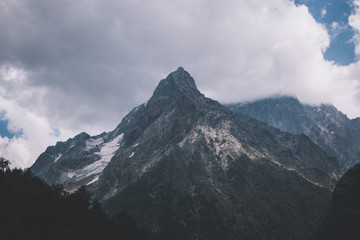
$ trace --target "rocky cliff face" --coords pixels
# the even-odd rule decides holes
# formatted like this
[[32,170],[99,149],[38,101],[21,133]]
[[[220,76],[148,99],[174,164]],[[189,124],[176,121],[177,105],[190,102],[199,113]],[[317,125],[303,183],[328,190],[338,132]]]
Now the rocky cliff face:
[[335,157],[339,160],[343,170],[344,171],[360,162],[360,142],[359,133],[360,123],[359,119],[350,120],[333,106],[323,104],[319,106],[312,106],[300,103],[297,98],[289,97],[275,97],[247,103],[232,104],[228,106],[232,111],[248,115],[265,122],[281,130],[295,134],[304,134],[317,144],[329,155]]
[[96,199],[101,200],[106,211],[110,214],[125,210],[146,228],[151,229],[159,239],[312,239],[329,206],[330,192],[341,173],[337,160],[329,157],[305,135],[294,135],[283,132],[247,116],[236,114],[214,101],[203,96],[196,87],[194,80],[182,67],[160,82],[149,102],[131,110],[114,131],[92,137],[86,134],[81,134],[63,143],[57,143],[55,147],[49,147],[30,169],[50,183],[61,182],[70,189],[86,183]]

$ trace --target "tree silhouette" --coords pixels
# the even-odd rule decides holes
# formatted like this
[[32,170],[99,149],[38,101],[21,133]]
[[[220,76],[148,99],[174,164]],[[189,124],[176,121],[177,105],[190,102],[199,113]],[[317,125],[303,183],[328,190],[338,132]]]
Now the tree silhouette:
[[10,169],[10,164],[9,160],[4,159],[6,158],[0,157],[0,168],[2,172],[6,172],[5,171]]
[[65,192],[62,185],[56,185],[50,186],[38,177],[34,176],[29,169],[9,169],[9,162],[3,158],[0,158],[1,163],[0,172],[0,239],[18,240],[29,239],[46,240],[50,239],[57,240],[117,240],[121,239],[126,240],[148,240],[153,239],[151,232],[147,231],[136,226],[136,223],[128,216],[125,213],[116,218],[109,218],[96,200],[92,201],[90,195],[85,186],[80,187],[76,192],[72,193]]

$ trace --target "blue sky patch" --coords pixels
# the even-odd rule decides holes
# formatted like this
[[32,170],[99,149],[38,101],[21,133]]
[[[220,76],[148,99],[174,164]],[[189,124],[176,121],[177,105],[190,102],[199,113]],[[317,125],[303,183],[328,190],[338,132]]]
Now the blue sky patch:
[[295,4],[302,4],[306,5],[316,21],[325,25],[331,38],[330,46],[329,47],[324,54],[324,59],[332,61],[340,65],[347,65],[355,61],[355,56],[354,52],[355,48],[354,42],[352,40],[354,36],[354,31],[348,24],[348,18],[353,10],[353,8],[350,1],[340,0],[295,0]]
[[57,128],[52,128],[52,132],[53,130],[52,135],[53,135],[57,137],[61,136],[60,135],[60,130]]
[[0,136],[3,137],[13,138],[16,135],[12,133],[7,129],[8,124],[8,121],[6,120],[0,120]]
[[23,131],[21,130],[18,132],[13,132],[8,130],[8,121],[9,120],[5,119],[5,112],[0,112],[0,136],[3,137],[8,137],[10,139],[14,137],[20,137],[23,133]]

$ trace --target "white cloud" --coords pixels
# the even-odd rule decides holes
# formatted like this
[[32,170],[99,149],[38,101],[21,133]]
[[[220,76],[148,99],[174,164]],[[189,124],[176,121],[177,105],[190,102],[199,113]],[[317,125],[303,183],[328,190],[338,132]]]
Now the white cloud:
[[[54,144],[59,140],[72,136],[75,133],[65,129],[61,136],[53,135],[53,127],[45,117],[37,114],[37,111],[33,111],[33,107],[41,106],[45,89],[31,88],[25,86],[26,79],[26,75],[23,70],[12,67],[3,67],[1,68],[0,85],[0,111],[6,112],[2,118],[8,120],[8,130],[13,133],[21,133],[20,135],[10,139],[6,137],[0,137],[0,150],[1,156],[11,160],[11,167],[29,167],[39,155],[40,153],[44,151],[49,144]],[[18,103],[28,106],[26,108],[20,107]],[[23,104],[28,101],[32,104]]]
[[[181,65],[194,76],[198,86],[206,95],[222,102],[233,102],[255,99],[275,94],[291,94],[308,103],[331,102],[351,117],[360,116],[359,62],[346,66],[340,66],[324,60],[323,53],[329,45],[330,37],[324,26],[315,21],[305,6],[297,6],[290,0],[231,0],[224,2],[214,0],[172,1],[163,0],[143,1],[139,0],[105,1],[96,0],[78,1],[50,1],[42,0],[36,1],[14,0],[2,2],[0,6],[0,82],[0,110],[6,110],[11,126],[23,129],[24,135],[18,139],[1,139],[2,148],[12,160],[28,166],[45,147],[82,131],[94,134],[113,129],[131,108],[146,101],[151,95],[159,80]],[[359,30],[359,14],[353,13],[349,20],[352,27]],[[61,134],[58,138],[52,135],[52,128],[59,128]],[[359,32],[355,38],[358,56],[360,55]],[[353,2],[359,6],[359,0]]]
[[354,12],[349,16],[349,25],[353,28],[355,32],[354,39],[355,47],[355,51],[356,59],[359,60],[360,60],[360,0],[354,0],[353,3],[354,8]]
[[326,16],[327,12],[325,8],[321,9],[321,13],[320,11],[321,15],[321,18],[324,18]]
[[23,69],[19,69],[12,67],[3,65],[0,69],[0,74],[2,75],[2,79],[6,81],[22,81],[26,78],[26,74],[24,70]]
[[339,25],[340,26],[338,22],[334,21],[335,22],[332,22],[331,26],[332,30],[336,30],[335,31],[339,29]]
[[0,98],[1,109],[6,109],[5,117],[9,122],[9,130],[16,132],[22,131],[22,135],[16,138],[9,139],[6,137],[0,138],[0,151],[2,156],[11,160],[12,167],[28,167],[32,164],[34,160],[47,146],[50,143],[54,144],[56,142],[56,138],[51,136],[48,124],[46,120],[38,117],[26,110],[20,108],[9,101],[2,98]]

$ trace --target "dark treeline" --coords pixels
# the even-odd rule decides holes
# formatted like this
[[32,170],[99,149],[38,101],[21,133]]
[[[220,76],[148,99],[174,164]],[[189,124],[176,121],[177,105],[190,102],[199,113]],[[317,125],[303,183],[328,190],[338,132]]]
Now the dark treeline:
[[32,174],[30,170],[13,169],[13,170],[4,167],[0,169],[0,239],[22,239],[70,240],[115,239],[152,239],[151,233],[138,228],[132,219],[125,214],[127,213],[122,213],[110,219],[103,211],[99,203],[95,201],[91,203],[89,194],[83,186],[74,193],[70,194],[64,191],[62,186],[58,185],[50,186],[40,179]]

